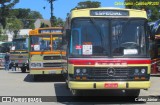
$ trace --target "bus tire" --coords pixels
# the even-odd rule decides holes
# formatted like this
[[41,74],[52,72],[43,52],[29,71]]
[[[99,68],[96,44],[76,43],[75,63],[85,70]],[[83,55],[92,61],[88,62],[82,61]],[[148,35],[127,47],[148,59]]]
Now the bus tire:
[[25,73],[26,72],[26,68],[24,67],[22,67],[21,70],[22,73]]
[[130,89],[132,90],[129,89],[127,90],[125,90],[125,96],[138,97],[140,93],[140,89]]

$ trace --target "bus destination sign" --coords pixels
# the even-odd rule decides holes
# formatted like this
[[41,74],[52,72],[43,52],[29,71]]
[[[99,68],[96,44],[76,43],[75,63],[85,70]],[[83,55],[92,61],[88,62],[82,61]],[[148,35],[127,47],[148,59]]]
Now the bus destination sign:
[[62,30],[60,29],[42,29],[44,30],[39,30],[39,33],[62,33]]
[[91,10],[90,13],[91,16],[129,16],[129,12],[128,11],[120,10]]

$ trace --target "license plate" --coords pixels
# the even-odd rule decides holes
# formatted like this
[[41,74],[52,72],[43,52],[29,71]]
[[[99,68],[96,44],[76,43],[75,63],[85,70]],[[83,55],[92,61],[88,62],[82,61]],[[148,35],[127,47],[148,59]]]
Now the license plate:
[[56,71],[49,71],[49,74],[56,74]]
[[118,83],[105,83],[104,86],[106,88],[118,88]]

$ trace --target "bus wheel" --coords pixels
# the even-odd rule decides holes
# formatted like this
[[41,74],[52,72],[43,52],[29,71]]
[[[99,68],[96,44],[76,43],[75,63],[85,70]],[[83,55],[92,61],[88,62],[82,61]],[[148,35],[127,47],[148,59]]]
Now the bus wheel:
[[140,89],[132,89],[130,90],[125,90],[125,95],[128,96],[132,96],[130,97],[134,96],[132,97],[138,97],[140,93]]
[[26,68],[24,67],[22,67],[21,70],[22,73],[25,73],[26,72]]
[[77,90],[73,89],[71,91],[73,96],[83,96],[83,92],[81,90]]

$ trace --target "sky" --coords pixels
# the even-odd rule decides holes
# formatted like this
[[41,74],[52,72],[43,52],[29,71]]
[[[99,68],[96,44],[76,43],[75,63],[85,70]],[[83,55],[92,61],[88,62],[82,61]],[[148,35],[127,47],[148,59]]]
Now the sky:
[[[44,19],[50,19],[50,4],[46,1],[48,0],[20,0],[19,3],[16,4],[14,8],[22,8],[31,9],[33,11],[37,11],[42,15]],[[88,1],[86,0],[56,0],[53,5],[54,7],[54,13],[53,11],[54,16],[61,18],[62,18],[64,21],[67,15],[67,13],[69,13],[72,8],[76,7],[78,3],[84,1]],[[114,4],[117,2],[122,2],[125,0],[89,0],[92,1],[97,1],[101,2],[101,7],[117,7],[124,8],[123,4],[118,6]],[[45,9],[42,8],[45,7]]]

